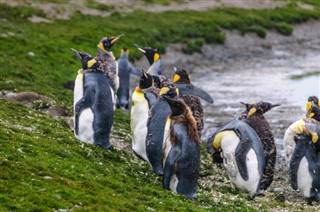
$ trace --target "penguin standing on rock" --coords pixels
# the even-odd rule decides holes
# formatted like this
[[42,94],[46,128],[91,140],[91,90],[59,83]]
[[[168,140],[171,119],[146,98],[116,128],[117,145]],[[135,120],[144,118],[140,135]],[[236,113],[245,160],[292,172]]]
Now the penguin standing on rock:
[[147,125],[149,106],[148,100],[145,95],[142,91],[142,89],[146,89],[153,86],[153,79],[151,75],[143,71],[140,79],[139,86],[135,90],[132,95],[131,119],[131,129],[133,141],[132,142],[132,148],[134,153],[139,157],[146,161],[149,161],[146,152],[146,143],[147,129]]
[[294,139],[296,143],[290,162],[289,170],[291,186],[295,190],[299,189],[308,200],[314,200],[320,202],[320,153],[316,152],[314,145],[319,142],[320,129],[320,125],[307,123],[309,124],[298,126],[302,129],[302,133],[296,135]]
[[112,89],[109,84],[109,80],[107,78],[102,72],[98,70],[98,63],[92,56],[86,53],[79,52],[73,49],[72,50],[80,60],[82,64],[82,69],[79,70],[75,83],[74,94],[74,108],[75,136],[81,141],[100,146],[107,149],[111,147],[110,140],[110,136],[111,128],[113,123],[114,115],[112,97]]
[[119,59],[117,60],[118,66],[119,86],[118,90],[117,91],[117,108],[123,108],[128,109],[129,107],[129,102],[130,96],[129,92],[130,88],[130,74],[132,74],[136,75],[140,77],[141,73],[140,71],[133,67],[133,65],[129,62],[128,58],[129,50],[125,48],[121,48],[121,55]]
[[154,49],[150,47],[143,47],[136,44],[133,44],[133,46],[134,46],[140,50],[142,52],[143,52],[146,57],[147,58],[150,65],[149,69],[146,72],[152,75],[162,75],[164,74],[164,70],[161,59],[160,55],[157,49]]
[[255,131],[246,123],[240,120],[233,120],[216,131],[207,141],[207,152],[212,156],[214,156],[216,152],[222,151],[223,161],[225,167],[232,185],[240,190],[255,195],[260,193],[260,183],[265,167],[265,160],[263,152],[263,148],[259,137]]
[[165,138],[163,163],[164,169],[163,184],[164,188],[169,189],[176,193],[181,194],[191,199],[196,198],[197,183],[199,175],[200,165],[200,139],[198,135],[195,119],[187,105],[181,99],[171,98],[165,95],[163,97],[169,104],[172,111],[168,119],[170,123],[169,136]]
[[116,94],[119,87],[118,66],[117,62],[113,54],[110,50],[115,43],[115,42],[119,40],[123,35],[118,35],[120,36],[110,37],[112,38],[103,37],[100,41],[97,46],[98,48],[98,54],[95,58],[98,64],[98,68],[97,69],[103,73],[109,78],[111,83],[110,84],[112,88],[114,107],[116,103]]
[[[201,132],[203,129],[204,125],[203,118],[204,114],[203,110],[199,97],[192,96],[188,95],[181,96],[181,97],[187,105],[190,108],[195,119],[197,124],[197,128],[199,135],[200,138],[201,136]],[[190,85],[191,83],[190,77],[186,70],[182,69],[180,70],[175,70],[175,73],[173,78],[173,82],[176,84],[183,84]]]
[[270,126],[268,122],[265,118],[263,114],[275,107],[280,106],[280,104],[273,105],[267,102],[261,102],[250,104],[248,104],[241,102],[246,109],[243,121],[250,125],[255,131],[260,138],[263,147],[266,167],[260,184],[260,189],[265,190],[270,186],[273,180],[276,161],[276,146],[272,132]]

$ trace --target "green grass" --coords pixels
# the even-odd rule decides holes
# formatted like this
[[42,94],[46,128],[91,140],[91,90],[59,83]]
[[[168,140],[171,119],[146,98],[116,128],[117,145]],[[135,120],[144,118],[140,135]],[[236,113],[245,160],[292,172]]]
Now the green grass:
[[[221,166],[213,165],[207,160],[204,145],[202,149],[202,162],[197,201],[191,201],[162,189],[161,178],[155,177],[147,164],[136,159],[131,152],[116,149],[106,151],[96,147],[78,142],[63,118],[54,118],[40,112],[15,103],[0,99],[0,162],[1,166],[0,179],[0,211],[28,210],[45,211],[55,209],[78,209],[88,211],[103,210],[141,211],[152,210],[163,211],[167,210],[176,211],[244,211],[267,210],[278,207],[288,209],[289,206],[282,202],[283,196],[276,194],[272,200],[261,199],[249,201],[249,196],[230,189],[224,170]],[[65,107],[72,112],[72,91],[63,88],[64,83],[74,79],[81,64],[69,49],[73,48],[96,55],[96,43],[101,37],[122,34],[126,35],[112,49],[118,58],[120,48],[125,46],[131,49],[130,59],[136,59],[142,56],[141,52],[131,47],[132,43],[158,48],[163,54],[167,45],[171,43],[181,43],[186,44],[184,51],[190,53],[201,51],[200,47],[205,43],[223,43],[227,38],[221,29],[235,29],[242,33],[255,32],[261,37],[267,36],[268,30],[275,30],[287,36],[292,33],[292,24],[304,22],[310,19],[319,19],[320,14],[319,10],[312,11],[300,9],[294,4],[270,10],[245,10],[234,8],[224,8],[200,12],[191,11],[155,13],[137,11],[127,14],[113,12],[112,16],[103,18],[75,13],[70,20],[57,20],[52,23],[31,23],[26,19],[34,15],[45,17],[44,13],[30,7],[11,7],[0,3],[0,91],[33,91],[47,96],[55,100],[55,104]],[[117,109],[112,137],[119,139],[125,143],[130,143],[129,116]],[[40,107],[43,102],[34,103]]]

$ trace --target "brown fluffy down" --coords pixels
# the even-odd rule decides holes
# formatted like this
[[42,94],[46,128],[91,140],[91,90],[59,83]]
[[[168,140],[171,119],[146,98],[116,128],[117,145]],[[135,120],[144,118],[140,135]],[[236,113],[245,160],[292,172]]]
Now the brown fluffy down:
[[172,143],[175,144],[177,143],[177,137],[174,133],[173,128],[172,129],[173,124],[182,124],[186,126],[188,133],[190,139],[194,141],[198,144],[200,144],[200,138],[197,129],[197,125],[195,119],[192,114],[192,113],[188,107],[183,101],[184,100],[176,100],[183,105],[183,113],[182,111],[181,115],[175,116],[171,116],[172,123],[170,127],[170,135]]

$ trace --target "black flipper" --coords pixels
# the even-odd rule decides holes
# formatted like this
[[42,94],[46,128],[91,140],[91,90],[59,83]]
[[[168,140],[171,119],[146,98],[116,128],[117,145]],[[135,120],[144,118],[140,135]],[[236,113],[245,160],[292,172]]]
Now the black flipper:
[[180,95],[189,95],[196,96],[212,104],[214,101],[212,97],[205,91],[191,84],[175,84],[175,85],[179,90]]
[[146,151],[148,159],[152,167],[154,172],[158,175],[163,175],[162,154],[162,149],[164,136],[164,132],[168,116],[170,115],[171,111],[169,104],[165,100],[160,98],[153,106],[150,111],[149,119],[147,125],[148,130],[146,140]]
[[295,137],[296,145],[291,158],[289,168],[289,172],[291,185],[294,190],[296,190],[298,189],[297,180],[297,174],[300,163],[300,162],[305,155],[306,153],[306,145],[307,141],[305,140],[310,140],[307,136],[301,135],[298,136],[300,137]]
[[170,189],[170,181],[173,174],[174,173],[175,165],[178,159],[181,155],[181,143],[179,143],[175,146],[172,146],[171,150],[170,150],[165,162],[163,173],[163,187],[166,189]]
[[252,147],[252,141],[249,140],[249,137],[243,135],[243,133],[236,130],[236,133],[240,139],[240,142],[236,149],[235,154],[236,160],[240,175],[244,180],[248,180],[249,176],[248,175],[248,171],[246,161],[247,163],[246,158],[249,151]]

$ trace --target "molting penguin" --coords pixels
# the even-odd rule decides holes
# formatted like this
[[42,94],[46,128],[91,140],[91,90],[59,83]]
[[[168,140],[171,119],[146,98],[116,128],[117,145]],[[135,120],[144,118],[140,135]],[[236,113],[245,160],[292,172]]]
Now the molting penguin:
[[240,120],[233,120],[216,131],[207,141],[207,151],[212,157],[216,151],[222,151],[224,165],[227,170],[228,175],[232,185],[239,189],[239,190],[253,194],[258,194],[260,190],[260,183],[265,167],[265,159],[263,153],[263,148],[259,137],[253,129],[246,123]]
[[82,68],[79,72],[75,82],[74,95],[74,108],[75,130],[75,136],[81,141],[100,146],[104,148],[111,148],[110,139],[110,134],[114,116],[111,87],[110,88],[108,80],[104,74],[97,69],[98,65],[96,60],[91,56],[89,54],[76,51],[72,49],[72,50],[80,60],[82,64]]
[[130,93],[129,95],[130,85],[130,74],[133,74],[139,76],[141,75],[141,72],[132,66],[128,59],[129,50],[125,49],[127,48],[122,48],[121,51],[121,55],[119,59],[117,60],[118,66],[118,74],[120,82],[119,89],[118,87],[117,94],[117,108],[123,108],[128,109],[129,105]]
[[211,97],[206,93],[204,91],[193,86],[183,86],[183,84],[179,90],[172,82],[168,81],[164,81],[162,86],[163,86],[160,90],[159,97],[158,99],[151,95],[146,95],[150,106],[149,118],[147,124],[148,131],[146,141],[147,146],[146,147],[147,156],[152,167],[154,172],[158,175],[163,175],[162,158],[162,152],[164,141],[168,136],[169,130],[170,122],[168,118],[171,112],[170,106],[166,100],[161,97],[166,96],[170,98],[174,98],[178,96],[182,93],[185,95],[191,94],[190,95],[206,97],[213,101]]
[[142,89],[146,89],[153,86],[153,80],[151,75],[143,71],[140,79],[139,86],[135,90],[132,95],[131,119],[131,129],[133,140],[132,144],[133,152],[139,157],[147,161],[149,160],[146,154],[146,141],[147,129],[147,125],[149,106],[148,99],[147,101],[146,96],[142,91]]
[[148,60],[150,65],[149,69],[146,72],[152,75],[162,75],[164,74],[164,70],[160,56],[160,55],[157,49],[154,49],[150,47],[143,47],[136,44],[133,44],[133,47],[134,46],[144,53],[144,54]]
[[110,78],[110,85],[111,85],[114,98],[113,101],[115,107],[116,95],[117,91],[119,87],[118,66],[117,62],[113,54],[110,50],[115,43],[115,42],[119,40],[123,35],[118,35],[120,36],[110,37],[112,38],[103,37],[100,41],[97,46],[98,48],[98,54],[95,58],[98,63],[98,67],[97,69],[106,75],[109,80]]
[[301,126],[302,130],[301,134],[296,135],[294,139],[296,143],[295,148],[290,161],[289,171],[290,177],[291,187],[295,190],[299,189],[307,199],[313,200],[320,201],[320,154],[315,152],[314,144],[319,142],[320,125],[307,124]]
[[263,114],[275,107],[280,105],[279,104],[273,105],[267,102],[261,102],[250,104],[248,104],[241,102],[246,109],[247,110],[243,113],[246,118],[242,119],[248,124],[252,127],[260,138],[263,147],[266,167],[260,184],[260,189],[265,190],[270,186],[273,180],[276,161],[276,146],[272,132],[270,126],[268,122],[265,118]]
[[289,167],[291,156],[295,148],[295,145],[294,138],[297,134],[301,133],[300,127],[298,127],[304,125],[307,123],[315,123],[315,122],[320,120],[316,114],[318,110],[318,106],[316,105],[320,105],[319,99],[315,96],[310,96],[306,105],[306,112],[307,110],[306,118],[303,118],[291,124],[287,129],[284,136],[283,143],[285,155],[285,159],[286,163]]
[[196,122],[188,106],[180,99],[171,98],[167,96],[163,96],[170,106],[172,111],[168,119],[170,123],[169,136],[165,138],[164,147],[164,154],[163,163],[164,169],[163,184],[164,188],[171,190],[192,199],[196,197],[197,183],[199,175],[200,165],[200,139],[197,130]]
[[[188,95],[181,96],[181,97],[191,110],[193,115],[195,119],[197,124],[197,128],[199,135],[200,138],[201,136],[201,132],[204,126],[203,119],[204,114],[203,110],[199,97],[192,96]],[[173,82],[176,84],[184,84],[188,85],[191,84],[190,76],[189,75],[186,71],[187,70],[181,69],[183,70],[175,70],[175,73],[173,78]]]

